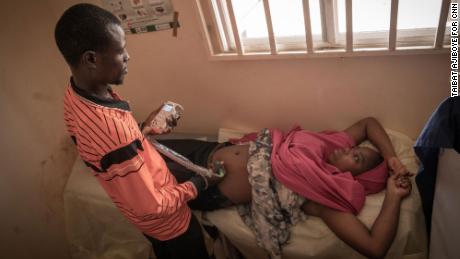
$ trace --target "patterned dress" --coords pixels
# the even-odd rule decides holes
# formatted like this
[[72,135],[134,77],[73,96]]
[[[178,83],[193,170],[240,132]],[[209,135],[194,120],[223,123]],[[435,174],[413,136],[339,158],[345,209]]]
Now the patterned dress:
[[272,140],[269,129],[264,129],[259,132],[256,140],[250,142],[249,153],[249,158],[247,166],[249,174],[248,178],[252,188],[252,203],[238,206],[238,211],[245,224],[249,226],[255,234],[258,245],[264,248],[269,254],[270,258],[281,258],[282,246],[287,243],[290,237],[290,229],[298,222],[307,218],[300,208],[306,200],[302,197],[285,187],[273,176],[271,164]]

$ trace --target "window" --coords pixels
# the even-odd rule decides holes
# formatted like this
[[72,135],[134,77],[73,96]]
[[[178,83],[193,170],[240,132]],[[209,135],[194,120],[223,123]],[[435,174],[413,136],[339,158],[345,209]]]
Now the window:
[[256,56],[260,57],[289,56],[322,56],[381,55],[411,53],[436,53],[449,52],[444,47],[444,42],[448,42],[449,24],[448,16],[450,0],[277,0],[196,0],[212,57],[236,57]]

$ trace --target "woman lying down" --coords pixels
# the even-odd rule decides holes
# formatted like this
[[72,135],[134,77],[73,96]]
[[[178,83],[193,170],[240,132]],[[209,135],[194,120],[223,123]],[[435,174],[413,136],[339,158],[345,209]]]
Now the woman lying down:
[[[339,238],[366,257],[377,258],[384,257],[394,239],[397,229],[401,202],[411,191],[410,174],[396,156],[394,149],[388,136],[378,121],[373,118],[364,118],[343,131],[318,133],[306,131],[297,127],[285,134],[278,130],[265,129],[256,134],[250,134],[235,142],[218,143],[193,140],[164,140],[160,142],[185,156],[198,165],[209,166],[214,161],[223,161],[227,173],[223,179],[209,182],[209,188],[188,204],[193,209],[208,211],[239,204],[238,211],[245,223],[255,232],[258,244],[267,250],[272,258],[281,258],[282,246],[288,241],[291,227],[305,218],[305,214],[320,217]],[[364,205],[366,195],[382,191],[386,186],[386,195],[380,212],[370,231],[356,216]],[[171,160],[165,158],[171,171],[181,183],[194,174]],[[368,139],[379,149],[380,153],[369,148],[356,146]]]

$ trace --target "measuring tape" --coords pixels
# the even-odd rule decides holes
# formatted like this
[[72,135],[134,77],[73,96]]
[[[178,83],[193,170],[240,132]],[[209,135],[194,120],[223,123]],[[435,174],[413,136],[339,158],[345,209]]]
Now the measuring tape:
[[160,153],[188,169],[198,174],[208,178],[215,177],[223,177],[226,172],[222,161],[213,161],[213,170],[197,165],[182,155],[164,145],[160,143],[155,139],[151,136],[147,136],[149,141],[156,149]]

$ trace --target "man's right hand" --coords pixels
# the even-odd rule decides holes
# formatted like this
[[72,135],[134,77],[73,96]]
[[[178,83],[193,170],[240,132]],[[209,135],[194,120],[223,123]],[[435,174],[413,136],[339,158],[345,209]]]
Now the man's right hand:
[[[223,180],[226,175],[226,171],[225,169],[224,162],[222,161],[214,161],[214,162],[210,164],[209,169],[210,169],[214,172],[213,176],[207,178],[209,186],[211,186],[215,185],[219,183]],[[221,171],[219,170],[223,170],[223,175],[218,175],[216,171]]]
[[172,128],[176,127],[177,125],[177,120],[173,118],[169,119],[165,119],[168,126],[167,129],[163,130],[151,127],[153,121],[162,108],[163,106],[162,104],[160,107],[151,112],[147,118],[144,122],[144,126],[142,130],[143,135],[150,135],[148,134],[154,135],[158,135],[167,134],[171,132]]
[[217,176],[206,177],[209,186],[217,185],[218,184],[224,179],[225,175],[221,177]]

